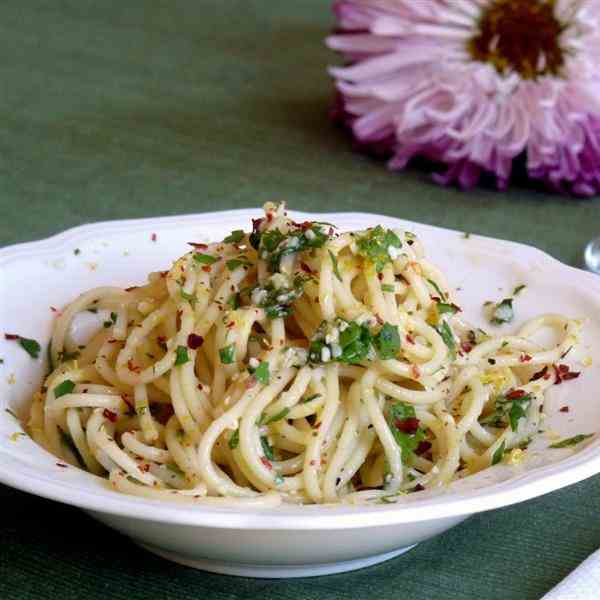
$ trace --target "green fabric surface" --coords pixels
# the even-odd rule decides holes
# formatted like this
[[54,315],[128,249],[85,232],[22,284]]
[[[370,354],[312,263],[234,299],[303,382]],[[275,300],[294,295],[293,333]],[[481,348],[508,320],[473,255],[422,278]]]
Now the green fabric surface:
[[[310,210],[369,211],[534,244],[567,263],[579,265],[584,242],[600,232],[600,201],[579,201],[516,187],[503,194],[481,188],[469,193],[435,187],[421,169],[391,175],[380,162],[353,153],[347,136],[327,122],[332,86],[324,68],[336,59],[321,43],[333,23],[325,0],[270,1],[266,0],[139,0],[94,2],[90,0],[2,0],[0,12],[0,245],[40,238],[84,222],[256,206],[269,199],[286,199],[293,208]],[[220,599],[325,598],[537,600],[600,544],[600,522],[596,516],[600,495],[600,476],[563,490],[510,508],[475,516],[462,525],[390,562],[355,573],[303,580],[271,581],[231,578],[194,571],[153,557],[74,509],[0,486],[0,599]]]

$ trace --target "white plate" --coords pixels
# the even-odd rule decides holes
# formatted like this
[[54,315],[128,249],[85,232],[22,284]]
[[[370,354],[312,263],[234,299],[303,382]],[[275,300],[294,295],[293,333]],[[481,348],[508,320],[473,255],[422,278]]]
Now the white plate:
[[[531,457],[518,466],[498,465],[436,494],[424,492],[406,497],[402,504],[361,507],[288,506],[270,510],[181,506],[123,495],[109,489],[102,480],[75,468],[59,468],[56,459],[24,436],[12,436],[22,428],[7,411],[0,410],[0,480],[10,486],[85,509],[96,518],[166,558],[215,572],[263,577],[285,577],[323,574],[355,569],[390,558],[466,519],[469,515],[526,500],[569,485],[600,472],[600,443],[596,438],[573,449],[540,451],[551,441],[542,437],[527,454]],[[250,218],[260,216],[259,210],[241,210],[199,215],[103,223],[79,227],[42,241],[0,249],[0,332],[16,333],[49,342],[53,307],[61,307],[85,289],[101,285],[131,285],[142,283],[149,271],[169,268],[171,261],[188,250],[187,241],[220,240],[233,229],[248,228]],[[408,227],[422,238],[429,257],[445,271],[453,285],[459,288],[458,297],[468,319],[484,327],[482,305],[485,300],[499,300],[510,294],[515,286],[523,283],[528,286],[515,303],[518,322],[543,312],[558,312],[585,319],[584,346],[578,359],[600,356],[600,277],[565,266],[540,251],[526,246],[472,235],[467,240],[461,233],[370,214],[346,213],[316,215],[292,213],[297,220],[319,219],[337,223],[343,229],[360,229],[380,223],[392,227]],[[600,431],[600,404],[596,399],[600,383],[600,360],[586,369],[569,355],[573,367],[584,371],[579,379],[552,388],[547,406],[549,428],[562,437]],[[45,366],[42,360],[33,361],[17,344],[0,340],[0,405],[24,416],[28,401],[39,385]],[[565,403],[570,406],[570,413],[558,412]]]

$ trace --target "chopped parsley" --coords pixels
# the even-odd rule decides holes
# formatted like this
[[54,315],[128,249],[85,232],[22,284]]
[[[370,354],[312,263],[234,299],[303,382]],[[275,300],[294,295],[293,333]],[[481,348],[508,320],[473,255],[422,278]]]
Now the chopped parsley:
[[181,288],[180,293],[181,297],[185,300],[189,302],[192,307],[193,308],[194,308],[197,301],[195,294],[191,293],[187,293],[182,289]]
[[234,259],[227,260],[226,265],[228,270],[233,271],[241,266],[250,267],[251,263],[245,256],[241,256]]
[[11,341],[18,341],[19,344],[32,358],[37,359],[41,350],[41,346],[36,340],[23,337],[17,334],[5,334],[5,339]]
[[316,393],[302,400],[301,403],[304,404],[308,403],[322,396],[321,394],[317,393]]
[[245,235],[244,231],[242,230],[234,230],[226,237],[222,240],[226,243],[232,243],[236,244],[240,242],[241,242]]
[[515,296],[519,294],[520,292],[526,288],[526,285],[524,284],[519,284],[521,285],[516,286],[513,291],[513,296]]
[[427,281],[433,288],[438,295],[441,300],[443,301],[446,299],[446,295],[441,289],[435,281],[431,279],[427,279]]
[[253,289],[251,295],[251,301],[258,306],[265,309],[266,315],[269,319],[284,318],[288,316],[292,313],[291,304],[304,293],[304,284],[310,278],[303,275],[296,275],[291,283],[287,278],[280,274],[277,274],[270,277],[266,284],[260,287],[258,286]]
[[268,362],[263,361],[256,369],[254,373],[255,378],[263,385],[267,385],[270,379],[269,364]]
[[273,450],[273,449],[270,445],[266,436],[261,436],[260,441],[261,441],[261,445],[265,456],[268,460],[275,460],[275,456]]
[[382,284],[381,287],[382,291],[391,293],[395,292],[395,286],[391,284]]
[[226,303],[232,310],[237,310],[241,305],[240,298],[240,294],[238,293],[233,293],[229,298]]
[[495,305],[495,306],[490,319],[490,322],[496,325],[500,325],[511,322],[514,317],[513,302],[513,298],[506,298],[499,303]]
[[274,415],[270,417],[265,419],[264,416],[260,421],[259,425],[267,425],[279,421],[283,419],[287,416],[290,410],[287,406],[280,411]]
[[512,431],[517,431],[519,422],[521,418],[526,417],[526,412],[529,407],[532,400],[532,395],[523,393],[524,394],[519,396],[515,396],[515,392],[507,395],[499,396],[495,402],[494,412],[480,420],[481,424],[490,425],[496,427],[504,427],[510,425]]
[[284,256],[300,252],[309,249],[322,247],[325,244],[329,237],[319,224],[313,223],[308,227],[301,227],[285,235],[278,229],[273,229],[266,232],[261,235],[259,246],[259,254],[260,258],[267,261],[271,272],[278,272],[280,267],[281,260]]
[[72,393],[75,387],[75,383],[71,380],[67,379],[60,384],[54,388],[54,393],[56,399],[64,395]]
[[561,441],[550,445],[549,447],[556,449],[564,448],[576,445],[580,443],[586,439],[593,437],[594,434],[579,434],[569,438],[565,439]]
[[195,261],[201,264],[208,265],[214,264],[219,259],[216,257],[208,254],[200,253],[194,253],[193,257]]
[[239,428],[237,428],[230,437],[228,443],[229,448],[233,450],[238,447],[239,443]]
[[415,409],[412,405],[400,402],[396,402],[390,405],[385,412],[386,420],[397,444],[401,449],[403,461],[407,461],[418,447],[420,442],[424,440],[425,436],[425,430],[420,427],[420,421],[416,417]]
[[452,331],[447,321],[443,321],[436,329],[442,338],[448,349],[451,357],[454,358],[456,351],[456,342]]
[[373,337],[373,342],[378,352],[379,356],[382,360],[394,359],[400,350],[400,338],[397,327],[387,323],[385,323],[379,332]]
[[333,266],[333,270],[336,277],[340,282],[342,282],[342,278],[339,271],[338,262],[336,257],[331,250],[327,249]]
[[501,444],[496,450],[493,454],[492,459],[492,463],[491,461],[492,466],[497,464],[501,462],[505,452],[506,446],[506,442],[503,440]]
[[220,358],[222,364],[232,364],[235,359],[235,344],[231,344],[224,347],[219,350],[219,354]]
[[383,228],[379,225],[369,230],[366,234],[359,237],[356,243],[359,253],[368,260],[373,263],[377,272],[381,272],[385,266],[387,264],[397,257],[398,254],[397,249],[401,248],[402,244],[400,239],[392,230]]
[[189,355],[188,354],[188,350],[186,346],[179,345],[176,349],[176,359],[174,363],[175,367],[176,366],[182,365],[190,361]]

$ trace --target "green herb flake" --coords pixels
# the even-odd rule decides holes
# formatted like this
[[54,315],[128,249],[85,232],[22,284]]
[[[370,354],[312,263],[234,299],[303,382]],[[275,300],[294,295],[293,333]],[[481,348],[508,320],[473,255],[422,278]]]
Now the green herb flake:
[[549,447],[555,449],[564,448],[576,445],[580,443],[586,439],[593,437],[594,434],[579,434],[569,438],[565,439],[561,441],[550,445]]
[[235,344],[231,344],[224,347],[219,350],[219,354],[220,358],[222,364],[232,364],[235,359]]
[[386,420],[397,444],[401,449],[403,461],[407,461],[418,447],[420,442],[424,440],[425,436],[425,431],[419,425],[419,421],[413,433],[409,433],[400,429],[399,425],[409,419],[416,419],[416,415],[414,407],[409,404],[401,402],[395,402],[389,406],[385,412]]
[[32,359],[38,359],[41,348],[40,344],[36,340],[23,337],[19,336],[17,340],[20,346],[29,354]]
[[490,321],[496,325],[500,325],[511,322],[514,318],[513,302],[513,298],[506,298],[496,305],[493,311]]
[[290,411],[291,410],[287,407],[286,407],[274,415],[265,420],[261,422],[261,424],[266,425],[279,421],[283,419],[287,416]]
[[501,444],[496,450],[493,454],[492,459],[491,466],[495,465],[501,462],[505,452],[506,446],[506,442],[503,440]]
[[452,331],[450,327],[446,321],[443,321],[436,329],[442,338],[448,349],[451,357],[454,358],[456,354],[456,342]]
[[382,284],[381,287],[382,291],[392,293],[396,292],[395,291],[395,286],[391,284]]
[[54,388],[54,393],[56,399],[67,394],[72,393],[75,387],[75,383],[71,380],[67,379],[60,384]]
[[377,335],[374,335],[373,342],[381,359],[386,360],[395,358],[400,349],[400,338],[397,327],[392,325],[389,323],[385,323]]
[[301,403],[304,404],[308,403],[322,396],[321,394],[317,393],[314,394],[302,400]]
[[398,236],[391,229],[385,229],[379,225],[358,238],[356,244],[360,254],[373,263],[377,272],[381,272],[385,266],[391,261],[394,254],[389,248],[400,248],[402,244]]
[[232,310],[236,310],[241,306],[240,295],[239,293],[233,293],[229,298],[226,303]]
[[235,259],[231,259],[226,262],[226,266],[228,270],[233,271],[242,266],[249,267],[252,265],[245,257],[239,257]]
[[194,308],[197,301],[195,294],[186,292],[182,289],[180,289],[180,294],[183,299],[189,302],[192,307],[193,308]]
[[427,282],[431,285],[442,301],[446,299],[446,295],[441,289],[435,281],[431,279],[427,279]]
[[232,434],[229,439],[228,444],[229,448],[232,450],[236,449],[239,445],[239,428],[232,433]]
[[176,349],[176,359],[174,363],[174,366],[182,365],[190,361],[189,355],[188,354],[188,350],[186,346],[179,345]]
[[339,271],[338,262],[336,257],[331,250],[327,249],[333,266],[333,270],[336,277],[340,282],[342,282],[342,278]]
[[517,286],[516,286],[513,291],[513,296],[515,296],[517,295],[527,287],[525,284],[521,284]]
[[437,311],[439,315],[446,314],[455,315],[460,309],[455,304],[451,304],[442,302],[438,302],[436,305]]
[[268,385],[270,378],[269,363],[264,361],[259,364],[254,373],[255,378],[256,377],[257,381],[264,385]]
[[201,264],[208,265],[214,264],[219,259],[216,257],[211,255],[200,253],[194,253],[193,257],[195,261]]
[[271,461],[275,460],[275,456],[273,450],[273,449],[270,445],[266,436],[261,436],[260,438],[261,444],[264,454],[267,459]]
[[242,230],[233,230],[228,236],[223,239],[224,243],[231,243],[236,244],[242,241],[245,235],[244,231]]

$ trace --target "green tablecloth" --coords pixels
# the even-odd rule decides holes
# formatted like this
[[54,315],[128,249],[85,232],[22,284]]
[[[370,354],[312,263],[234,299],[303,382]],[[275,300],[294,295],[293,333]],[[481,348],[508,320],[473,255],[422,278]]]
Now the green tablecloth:
[[[321,44],[333,21],[324,0],[267,1],[251,0],[103,0],[2,0],[0,14],[0,245],[34,239],[92,220],[139,217],[254,206],[268,199],[287,199],[292,207],[313,210],[365,210],[535,244],[567,263],[578,264],[585,240],[600,232],[599,201],[575,201],[520,188],[505,194],[479,189],[470,194],[434,187],[421,171],[390,175],[380,163],[353,153],[346,137],[327,122],[332,87],[324,67],[335,59]],[[309,600],[323,598],[536,600],[600,545],[600,521],[595,513],[600,499],[600,476],[546,497],[476,517],[398,559],[357,573],[306,580],[268,581],[232,578],[202,573],[154,558],[76,510],[0,487],[0,599],[91,599],[240,598]]]

